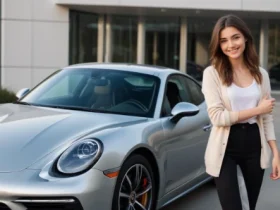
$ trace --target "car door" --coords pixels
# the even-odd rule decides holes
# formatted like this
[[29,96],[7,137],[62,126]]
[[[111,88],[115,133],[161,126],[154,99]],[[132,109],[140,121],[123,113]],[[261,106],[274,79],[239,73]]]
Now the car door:
[[[194,179],[200,172],[203,165],[204,154],[205,146],[206,146],[207,130],[205,126],[209,123],[203,111],[194,116],[189,117],[185,117],[175,124],[170,122],[171,110],[178,102],[194,102],[193,98],[188,87],[188,78],[180,74],[171,75],[167,80],[166,89],[162,110],[162,117],[161,119],[163,127],[165,131],[166,140],[164,145],[166,158],[165,165],[165,193],[167,193]],[[204,105],[198,104],[201,109]]]
[[185,76],[182,77],[183,84],[186,90],[186,92],[188,92],[190,96],[189,101],[193,104],[199,107],[200,111],[196,116],[196,117],[200,123],[199,126],[203,129],[198,129],[199,133],[199,144],[195,147],[196,161],[200,166],[197,172],[197,176],[201,175],[201,174],[205,173],[206,168],[205,167],[204,159],[204,155],[206,148],[211,129],[212,127],[211,122],[208,115],[207,108],[204,97],[203,93],[201,91],[201,87],[197,82],[190,78]]

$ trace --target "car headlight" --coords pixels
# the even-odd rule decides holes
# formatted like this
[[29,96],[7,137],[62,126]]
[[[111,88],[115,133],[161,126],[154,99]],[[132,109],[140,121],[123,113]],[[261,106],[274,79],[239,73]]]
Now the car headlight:
[[64,152],[59,158],[57,162],[57,168],[59,172],[66,174],[72,174],[79,173],[83,172],[93,166],[98,160],[101,155],[103,148],[103,146],[101,142],[95,139],[83,139],[85,140],[78,141],[74,143],[66,150]]

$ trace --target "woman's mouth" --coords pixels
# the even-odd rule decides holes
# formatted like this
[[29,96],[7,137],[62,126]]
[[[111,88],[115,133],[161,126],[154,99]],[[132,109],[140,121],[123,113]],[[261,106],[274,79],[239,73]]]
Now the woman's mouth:
[[231,54],[234,54],[238,52],[239,48],[235,48],[227,51]]

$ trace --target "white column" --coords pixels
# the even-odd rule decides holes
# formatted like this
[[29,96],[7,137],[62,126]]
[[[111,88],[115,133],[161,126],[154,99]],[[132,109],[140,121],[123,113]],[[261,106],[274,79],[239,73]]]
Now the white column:
[[98,28],[97,45],[98,45],[97,48],[97,62],[103,62],[104,48],[104,36],[105,32],[104,34],[105,26],[104,15],[99,15],[98,22]]
[[138,30],[137,35],[138,33],[137,42],[137,64],[144,64],[145,62],[145,34],[146,36],[145,27],[145,22],[143,17],[139,17],[138,24]]
[[179,67],[180,71],[186,73],[187,71],[187,38],[187,19],[186,17],[182,17],[181,19],[180,36],[180,54]]
[[261,67],[267,69],[268,65],[268,48],[269,40],[268,33],[269,29],[268,20],[262,20],[261,24],[260,37],[260,47],[259,51],[260,63]]
[[106,24],[106,41],[105,46],[106,44],[105,51],[105,62],[110,62],[112,61],[113,41],[113,35],[112,26],[111,21],[112,23],[111,16],[108,15],[107,17]]

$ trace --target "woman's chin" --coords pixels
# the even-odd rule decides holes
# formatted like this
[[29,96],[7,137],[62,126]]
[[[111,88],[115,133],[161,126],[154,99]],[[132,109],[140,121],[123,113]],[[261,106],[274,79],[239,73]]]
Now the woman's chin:
[[241,55],[239,54],[235,54],[237,55],[228,55],[229,59],[234,60],[240,59]]

